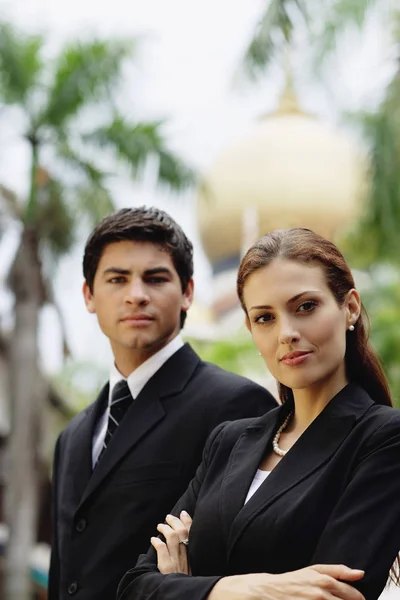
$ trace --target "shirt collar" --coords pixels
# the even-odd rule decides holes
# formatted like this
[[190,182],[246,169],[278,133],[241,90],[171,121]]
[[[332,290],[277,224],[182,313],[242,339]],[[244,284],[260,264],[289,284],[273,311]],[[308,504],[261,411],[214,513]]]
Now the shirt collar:
[[183,341],[179,333],[175,338],[139,366],[126,378],[120,373],[114,363],[111,368],[109,382],[110,382],[109,399],[110,404],[112,392],[115,385],[122,379],[126,380],[133,398],[136,398],[141,391],[154,374],[158,371],[167,360],[184,345]]

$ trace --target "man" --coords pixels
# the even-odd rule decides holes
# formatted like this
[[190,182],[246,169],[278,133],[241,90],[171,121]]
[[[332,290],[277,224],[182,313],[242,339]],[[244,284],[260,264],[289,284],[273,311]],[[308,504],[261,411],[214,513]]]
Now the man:
[[114,358],[109,380],[94,403],[72,420],[57,442],[54,465],[54,534],[49,581],[49,600],[64,600],[74,595],[79,600],[111,600],[115,598],[118,582],[140,554],[147,551],[158,522],[162,520],[186,488],[200,462],[206,439],[215,426],[224,421],[263,414],[277,404],[265,389],[248,380],[201,361],[188,344],[184,345],[179,334],[193,299],[193,270],[192,245],[178,225],[162,210],[142,207],[135,209],[123,209],[105,219],[94,229],[86,244],[83,263],[84,279],[83,294],[88,311],[96,315],[101,329],[109,340]]

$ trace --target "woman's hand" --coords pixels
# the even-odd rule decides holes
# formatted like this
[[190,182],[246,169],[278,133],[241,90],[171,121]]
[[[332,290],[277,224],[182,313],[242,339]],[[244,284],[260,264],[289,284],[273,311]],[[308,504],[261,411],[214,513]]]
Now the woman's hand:
[[359,570],[351,569],[343,565],[313,565],[313,566],[291,572],[275,575],[259,573],[255,574],[231,576],[220,579],[208,595],[207,600],[315,600],[319,599],[330,600],[365,600],[363,595],[357,590],[343,581],[351,582],[357,581],[364,576],[364,572]]
[[157,537],[152,537],[150,541],[157,553],[157,565],[159,570],[162,574],[177,573],[191,574],[188,556],[187,546],[192,519],[186,511],[182,511],[179,518],[167,514],[166,523],[158,524],[157,529],[164,536],[166,543]]

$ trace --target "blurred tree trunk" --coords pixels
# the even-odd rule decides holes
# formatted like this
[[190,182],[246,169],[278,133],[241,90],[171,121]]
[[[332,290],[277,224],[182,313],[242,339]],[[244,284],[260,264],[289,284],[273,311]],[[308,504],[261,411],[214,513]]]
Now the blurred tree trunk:
[[37,240],[34,231],[25,226],[21,236],[21,241],[9,277],[9,283],[15,299],[15,324],[10,346],[10,388],[12,407],[11,431],[8,448],[8,477],[5,502],[6,518],[9,529],[9,538],[5,566],[5,600],[31,600],[31,587],[29,569],[30,554],[36,540],[38,505],[38,493],[39,473],[37,457],[37,441],[39,406],[37,379],[38,375],[37,355],[38,341],[38,318],[43,299],[43,288]]
[[[82,41],[65,44],[50,63],[44,50],[45,41],[42,36],[23,33],[0,19],[0,94],[1,116],[17,107],[24,116],[24,142],[30,146],[31,155],[30,194],[22,202],[0,184],[0,211],[13,223],[18,223],[22,229],[20,246],[13,265],[9,283],[15,302],[15,327],[10,346],[10,395],[12,403],[12,419],[9,443],[9,479],[6,491],[6,511],[9,528],[5,589],[2,600],[27,600],[29,596],[29,555],[36,538],[38,491],[38,473],[37,444],[40,408],[43,398],[37,386],[38,321],[41,307],[48,297],[45,293],[45,275],[42,269],[39,250],[46,250],[53,260],[65,255],[73,245],[75,230],[87,216],[94,224],[114,209],[114,203],[106,184],[110,174],[103,171],[96,163],[84,158],[84,147],[111,151],[116,160],[125,162],[130,168],[134,178],[140,176],[149,159],[157,158],[157,180],[175,190],[183,189],[194,183],[194,173],[166,145],[161,121],[131,121],[117,111],[111,92],[123,78],[123,62],[132,56],[133,47],[131,41]],[[71,122],[79,120],[82,110],[94,102],[105,106],[104,119],[92,129],[82,131]],[[67,171],[61,181],[53,177],[41,164],[43,146]],[[72,169],[77,172],[77,177],[68,176]]]

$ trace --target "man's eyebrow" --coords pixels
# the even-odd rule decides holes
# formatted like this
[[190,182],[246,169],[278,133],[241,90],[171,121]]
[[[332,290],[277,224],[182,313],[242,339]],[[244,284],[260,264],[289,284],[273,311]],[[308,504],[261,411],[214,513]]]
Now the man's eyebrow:
[[172,270],[167,267],[163,267],[159,266],[161,267],[155,267],[151,269],[147,269],[144,273],[146,276],[158,274],[166,274],[172,276]]
[[[303,296],[312,293],[319,293],[318,290],[306,290],[294,296],[287,301],[287,304],[292,304]],[[269,305],[257,305],[250,308],[249,311],[254,310],[258,310],[262,309],[267,310],[271,310],[273,307]]]
[[103,271],[103,275],[112,274],[128,275],[131,274],[131,270],[127,269],[125,269],[118,267],[112,266],[110,267],[109,267]]
[[[167,267],[160,266],[156,267],[143,271],[145,276],[149,276],[157,274],[164,274],[172,276],[172,270]],[[132,270],[114,266],[110,266],[103,271],[103,275],[113,274],[126,275],[132,275]]]

